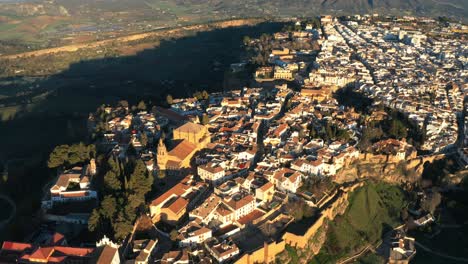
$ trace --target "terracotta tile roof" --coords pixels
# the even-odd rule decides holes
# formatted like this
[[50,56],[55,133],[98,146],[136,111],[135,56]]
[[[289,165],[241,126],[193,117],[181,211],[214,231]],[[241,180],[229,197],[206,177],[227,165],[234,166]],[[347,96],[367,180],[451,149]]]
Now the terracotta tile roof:
[[185,199],[181,197],[178,197],[174,202],[170,204],[167,208],[176,214],[179,214],[182,210],[186,208],[188,204],[188,201]]
[[253,196],[249,194],[249,195],[244,196],[244,197],[237,201],[233,199],[230,200],[225,203],[234,210],[237,210],[254,201],[255,200]]
[[181,161],[169,160],[168,162],[167,160],[166,166],[169,168],[179,168],[180,166]]
[[222,216],[226,216],[233,213],[233,211],[227,206],[223,203],[219,204],[219,205],[216,210],[217,213]]
[[187,263],[189,262],[189,258],[188,254],[186,250],[180,250],[176,251],[171,251],[165,254],[164,255],[162,259],[161,263],[176,263],[174,262],[183,263]]
[[262,187],[259,188],[263,191],[266,191],[274,187],[274,185],[270,182],[265,183]]
[[29,257],[29,259],[39,260],[43,260],[47,261],[48,259],[52,254],[54,250],[54,247],[38,247]]
[[160,107],[156,106],[156,111],[160,114],[164,116],[165,116],[171,120],[178,121],[187,120],[187,118],[186,117],[179,114],[174,111]]
[[86,248],[72,247],[60,246],[56,246],[55,248],[54,246],[54,250],[63,254],[74,256],[86,256],[94,252],[95,249],[93,248]]
[[210,162],[211,163],[209,163],[205,165],[200,166],[200,168],[211,173],[216,173],[220,172],[224,170],[222,167],[217,164],[214,164]]
[[118,249],[107,245],[105,245],[99,256],[97,260],[97,264],[108,264],[112,263],[112,261]]
[[23,251],[27,249],[32,248],[32,245],[28,243],[19,243],[15,242],[5,241],[2,245],[2,250],[15,251]]
[[86,191],[78,191],[76,192],[70,192],[62,193],[62,196],[65,197],[84,197],[88,195],[88,192]]
[[286,131],[288,127],[288,125],[283,123],[284,124],[279,125],[275,130],[274,135],[278,137],[279,137],[282,132],[283,134],[285,130]]
[[175,157],[181,160],[185,159],[185,158],[197,148],[195,145],[187,140],[183,140],[169,152],[169,156]]
[[220,204],[221,200],[218,195],[212,194],[211,196],[207,198],[203,204],[199,206],[190,213],[194,215],[195,215],[203,219],[204,219],[214,211],[217,207]]
[[183,184],[179,183],[169,190],[163,194],[152,201],[151,204],[152,205],[156,206],[161,205],[173,196],[178,196],[182,195],[185,191],[185,188]]
[[56,232],[55,232],[52,237],[50,241],[51,246],[52,245],[56,245],[63,242],[65,238],[63,234]]
[[175,129],[175,131],[186,133],[198,133],[204,130],[205,128],[205,126],[199,124],[191,123],[193,122],[188,122],[183,125]]
[[253,222],[252,221],[257,219],[265,215],[265,213],[259,210],[255,210],[250,213],[242,217],[238,220],[239,223],[243,225],[249,223]]

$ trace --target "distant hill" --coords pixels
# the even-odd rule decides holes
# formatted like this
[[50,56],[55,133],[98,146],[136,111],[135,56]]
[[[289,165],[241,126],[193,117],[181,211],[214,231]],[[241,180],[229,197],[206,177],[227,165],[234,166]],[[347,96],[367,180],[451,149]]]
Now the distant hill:
[[407,15],[428,16],[433,17],[446,16],[456,20],[468,21],[468,0],[0,0],[0,54],[6,54],[66,45],[127,35],[164,28],[236,18],[269,17],[275,18],[308,17],[324,14],[340,15],[374,13],[395,15],[400,16]]
[[410,14],[426,16],[457,16],[466,17],[468,13],[468,1],[464,0],[267,0],[200,0],[178,0],[177,2],[187,5],[199,4],[202,2],[209,2],[211,6],[216,6],[218,11],[228,10],[234,14],[256,13],[260,15],[264,14],[279,15],[287,15],[294,14],[298,16],[305,14],[307,15],[328,13],[335,14],[346,14],[378,12],[384,14],[390,14],[399,15]]
[[[59,6],[63,7],[73,14],[93,17],[101,12],[113,12],[117,14],[126,15],[138,12],[143,17],[151,14],[156,15],[161,11],[180,17],[188,16],[190,17],[214,15],[237,16],[262,16],[266,15],[281,16],[298,16],[328,13],[335,14],[374,13],[401,15],[410,14],[426,16],[446,16],[464,18],[468,17],[468,1],[464,0],[117,0],[0,0],[0,3],[22,3],[27,2],[42,6],[42,10],[48,15],[55,15]],[[18,4],[19,13],[24,12],[25,4]]]

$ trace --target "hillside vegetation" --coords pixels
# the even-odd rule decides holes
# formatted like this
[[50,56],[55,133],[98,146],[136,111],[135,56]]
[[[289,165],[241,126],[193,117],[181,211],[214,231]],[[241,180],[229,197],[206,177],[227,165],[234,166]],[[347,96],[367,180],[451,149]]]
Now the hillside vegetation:
[[338,216],[334,221],[329,224],[327,239],[321,251],[312,261],[312,263],[331,263],[345,256],[347,256],[359,251],[370,244],[375,246],[380,242],[382,235],[394,227],[399,225],[400,210],[405,206],[405,196],[402,190],[396,186],[383,183],[372,183],[372,182],[357,190],[350,196],[348,209],[343,216]]
[[40,0],[28,0],[16,2],[0,2],[0,54],[4,54],[57,46],[80,43],[153,30],[190,24],[236,18],[259,17],[308,17],[321,14],[331,14],[335,15],[373,13],[400,15],[447,16],[459,20],[467,20],[468,1],[462,0],[446,0],[442,1],[432,0],[338,0],[334,1],[322,0],[272,0],[268,1],[260,0],[123,0],[116,1],[106,0],[56,0],[52,1]]

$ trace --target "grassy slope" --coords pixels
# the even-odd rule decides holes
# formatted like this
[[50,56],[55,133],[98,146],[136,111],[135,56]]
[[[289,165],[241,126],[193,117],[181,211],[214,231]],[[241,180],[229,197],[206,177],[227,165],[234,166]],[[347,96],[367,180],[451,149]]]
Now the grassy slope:
[[344,215],[336,218],[330,225],[325,244],[321,251],[312,261],[312,263],[327,263],[334,262],[338,259],[361,249],[370,243],[377,244],[385,232],[391,228],[399,224],[399,211],[405,205],[404,194],[398,187],[382,183],[371,183],[351,194],[349,208]]

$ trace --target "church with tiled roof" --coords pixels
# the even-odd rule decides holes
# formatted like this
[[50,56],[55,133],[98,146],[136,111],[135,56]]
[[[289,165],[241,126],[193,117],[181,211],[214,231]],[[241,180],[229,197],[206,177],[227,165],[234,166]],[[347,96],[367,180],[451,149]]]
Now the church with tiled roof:
[[202,125],[189,122],[173,130],[173,138],[172,142],[174,144],[171,150],[168,150],[162,139],[160,139],[157,150],[157,163],[159,169],[173,173],[178,172],[184,169],[190,168],[190,161],[194,154],[199,150],[205,148],[210,141],[210,136],[207,128]]

